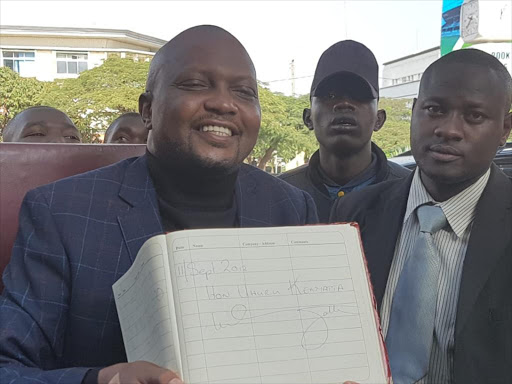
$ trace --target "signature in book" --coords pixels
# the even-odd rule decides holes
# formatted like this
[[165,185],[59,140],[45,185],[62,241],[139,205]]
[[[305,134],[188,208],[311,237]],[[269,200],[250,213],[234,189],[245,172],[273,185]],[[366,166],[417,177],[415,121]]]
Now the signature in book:
[[214,328],[217,332],[227,328],[234,327],[251,322],[257,319],[262,320],[263,318],[292,312],[300,314],[298,321],[302,322],[301,335],[301,347],[305,350],[312,350],[319,349],[327,343],[329,336],[329,327],[326,319],[330,316],[340,313],[351,315],[358,315],[358,309],[355,305],[349,304],[338,305],[332,304],[330,305],[283,309],[256,315],[251,315],[249,310],[245,304],[236,304],[231,308],[229,316],[231,320],[222,322],[218,320],[215,313],[211,314]]

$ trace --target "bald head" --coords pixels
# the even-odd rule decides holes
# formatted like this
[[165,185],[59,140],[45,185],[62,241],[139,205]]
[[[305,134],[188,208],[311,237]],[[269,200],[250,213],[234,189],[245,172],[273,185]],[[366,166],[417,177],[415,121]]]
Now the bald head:
[[122,115],[115,119],[105,132],[104,143],[123,144],[143,144],[147,142],[148,132],[141,118],[140,114],[134,112],[130,112]]
[[10,142],[66,143],[79,143],[81,140],[81,135],[69,117],[63,112],[55,108],[44,106],[39,106],[26,109],[16,115],[7,125],[3,131],[3,142]]
[[453,73],[458,72],[457,68],[471,65],[477,68],[479,75],[487,77],[489,82],[495,83],[495,92],[499,92],[506,113],[510,110],[512,101],[512,78],[506,67],[495,57],[479,49],[460,49],[452,52],[440,58],[430,65],[425,71],[421,80],[419,94],[425,93],[431,84],[431,80],[433,76],[444,72]]
[[165,165],[189,170],[198,174],[202,172],[231,172],[237,169],[253,148],[256,142],[261,120],[261,112],[258,97],[258,87],[254,66],[246,50],[234,36],[219,27],[211,26],[198,26],[182,32],[159,50],[152,61],[145,91],[139,98],[139,111],[149,134],[147,143],[148,151]]
[[[252,69],[255,79],[256,77],[256,71],[249,55],[241,43],[231,34],[225,30],[219,27],[211,25],[200,25],[188,29],[180,33],[159,49],[152,60],[149,71],[146,86],[146,91],[153,91],[159,74],[164,67],[166,71],[179,71],[183,66],[183,58],[193,56],[200,58],[204,51],[208,49],[217,49],[221,48],[229,56],[233,53],[233,49],[237,48],[247,61]],[[218,43],[223,41],[223,45]]]

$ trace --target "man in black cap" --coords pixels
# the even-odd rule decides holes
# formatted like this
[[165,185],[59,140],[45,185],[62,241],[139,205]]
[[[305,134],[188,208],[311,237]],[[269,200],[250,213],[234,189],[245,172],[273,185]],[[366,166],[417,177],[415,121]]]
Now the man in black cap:
[[309,163],[279,176],[285,181],[308,192],[313,198],[317,206],[320,222],[328,222],[330,210],[335,200],[345,194],[386,180],[404,177],[409,173],[407,169],[388,161],[382,150],[375,144],[371,142],[372,133],[378,131],[383,125],[386,119],[386,111],[378,109],[378,64],[372,52],[363,44],[350,40],[346,40],[334,44],[322,54],[316,68],[310,95],[311,107],[304,110],[303,117],[304,123],[310,130],[314,130],[320,147],[312,156]]

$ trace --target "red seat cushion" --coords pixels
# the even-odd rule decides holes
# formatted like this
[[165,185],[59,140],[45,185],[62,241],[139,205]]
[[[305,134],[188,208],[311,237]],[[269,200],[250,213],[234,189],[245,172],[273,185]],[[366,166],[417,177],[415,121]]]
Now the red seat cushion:
[[[146,145],[83,144],[52,144],[0,143],[0,273],[2,273],[11,256],[11,252],[18,228],[18,218],[20,206],[27,191],[34,188],[54,181],[59,179],[106,166],[127,158],[144,155]],[[3,285],[0,280],[0,293],[3,289]]]

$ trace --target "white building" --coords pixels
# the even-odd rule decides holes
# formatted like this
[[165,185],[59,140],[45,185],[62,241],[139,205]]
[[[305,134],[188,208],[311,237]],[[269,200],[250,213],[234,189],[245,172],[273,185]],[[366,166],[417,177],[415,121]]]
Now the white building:
[[145,35],[126,30],[83,28],[8,26],[0,26],[0,66],[6,66],[25,77],[33,77],[45,81],[51,81],[57,78],[70,78],[77,77],[80,72],[101,65],[106,58],[112,55],[123,57],[129,57],[135,60],[149,60],[166,41]]
[[412,98],[416,97],[419,89],[419,84],[423,73],[429,65],[440,57],[440,47],[436,47],[400,58],[384,63],[381,78],[382,82],[380,88],[380,97],[391,98]]

